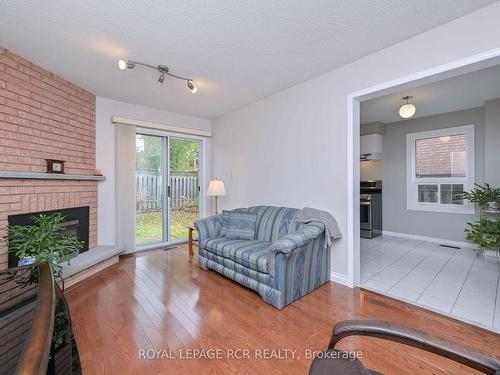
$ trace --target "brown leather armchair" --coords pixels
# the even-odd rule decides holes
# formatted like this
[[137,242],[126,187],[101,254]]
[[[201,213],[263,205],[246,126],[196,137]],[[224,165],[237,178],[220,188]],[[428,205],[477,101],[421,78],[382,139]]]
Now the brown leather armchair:
[[450,359],[487,374],[500,374],[500,361],[479,351],[458,345],[443,339],[430,336],[421,331],[385,321],[369,320],[347,320],[334,325],[333,334],[328,349],[315,358],[310,368],[309,375],[351,375],[380,374],[379,372],[365,368],[359,359],[348,358],[343,351],[335,349],[336,344],[345,337],[356,335],[374,337],[409,345]]

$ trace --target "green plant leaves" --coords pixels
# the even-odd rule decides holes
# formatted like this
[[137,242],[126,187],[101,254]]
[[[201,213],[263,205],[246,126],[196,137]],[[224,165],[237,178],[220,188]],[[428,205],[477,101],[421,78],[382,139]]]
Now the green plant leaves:
[[500,220],[491,220],[483,216],[478,222],[471,223],[467,223],[468,227],[465,229],[466,239],[474,242],[478,244],[480,248],[480,253],[482,253],[486,250],[497,250],[500,246]]
[[478,204],[480,208],[485,209],[488,207],[488,202],[496,202],[500,205],[500,188],[492,188],[487,182],[483,186],[479,184],[475,183],[474,185],[474,189],[469,192],[465,192],[458,195],[458,199],[464,199],[474,203]]
[[23,226],[17,225],[9,226],[6,235],[2,238],[7,244],[9,251],[14,253],[20,258],[35,257],[35,263],[46,261],[50,264],[54,274],[58,274],[61,268],[60,263],[66,259],[68,259],[82,248],[84,242],[79,240],[73,235],[63,235],[60,230],[60,225],[66,218],[59,213],[51,215],[40,215],[33,218],[35,224],[31,226]]

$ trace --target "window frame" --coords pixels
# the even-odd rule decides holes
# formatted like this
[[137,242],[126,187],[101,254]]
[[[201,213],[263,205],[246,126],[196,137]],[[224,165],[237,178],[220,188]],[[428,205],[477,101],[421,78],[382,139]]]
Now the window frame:
[[[463,205],[438,203],[441,199],[441,184],[463,184],[464,191],[470,190],[473,186],[474,181],[475,163],[474,130],[475,124],[417,132],[407,134],[407,210],[412,210],[468,214],[475,214],[475,205],[465,200]],[[416,141],[420,139],[424,139],[451,136],[455,135],[465,135],[466,149],[466,172],[465,177],[416,177]],[[418,185],[438,185],[438,202],[436,203],[418,201]]]

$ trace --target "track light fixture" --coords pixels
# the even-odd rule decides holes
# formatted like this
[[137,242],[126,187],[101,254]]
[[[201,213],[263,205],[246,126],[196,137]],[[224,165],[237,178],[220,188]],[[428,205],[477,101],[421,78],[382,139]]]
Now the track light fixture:
[[153,66],[153,65],[135,61],[131,61],[119,60],[118,62],[118,66],[120,70],[133,69],[137,65],[143,66],[148,68],[153,69],[160,73],[158,80],[158,84],[163,84],[166,75],[170,76],[174,78],[186,81],[187,85],[189,89],[194,95],[198,90],[194,84],[192,79],[180,76],[170,73],[168,66],[164,65]]

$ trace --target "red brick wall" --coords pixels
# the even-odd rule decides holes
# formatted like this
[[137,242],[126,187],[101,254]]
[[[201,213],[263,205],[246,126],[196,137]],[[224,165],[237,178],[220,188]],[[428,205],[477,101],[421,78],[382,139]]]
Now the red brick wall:
[[[17,171],[46,172],[46,158],[65,160],[65,173],[92,175],[95,171],[95,96],[79,87],[11,52],[0,47],[0,170]],[[97,182],[91,181],[8,179],[0,179],[0,237],[5,233],[8,215],[13,214],[81,206],[86,205],[90,206],[90,246],[96,246],[97,238]],[[0,246],[0,269],[7,268],[7,256],[5,246]]]
[[446,137],[437,137],[417,140],[416,145],[416,175],[422,177],[430,176],[455,177],[464,177],[466,170],[465,151],[466,153],[466,139],[465,135],[455,135]]

